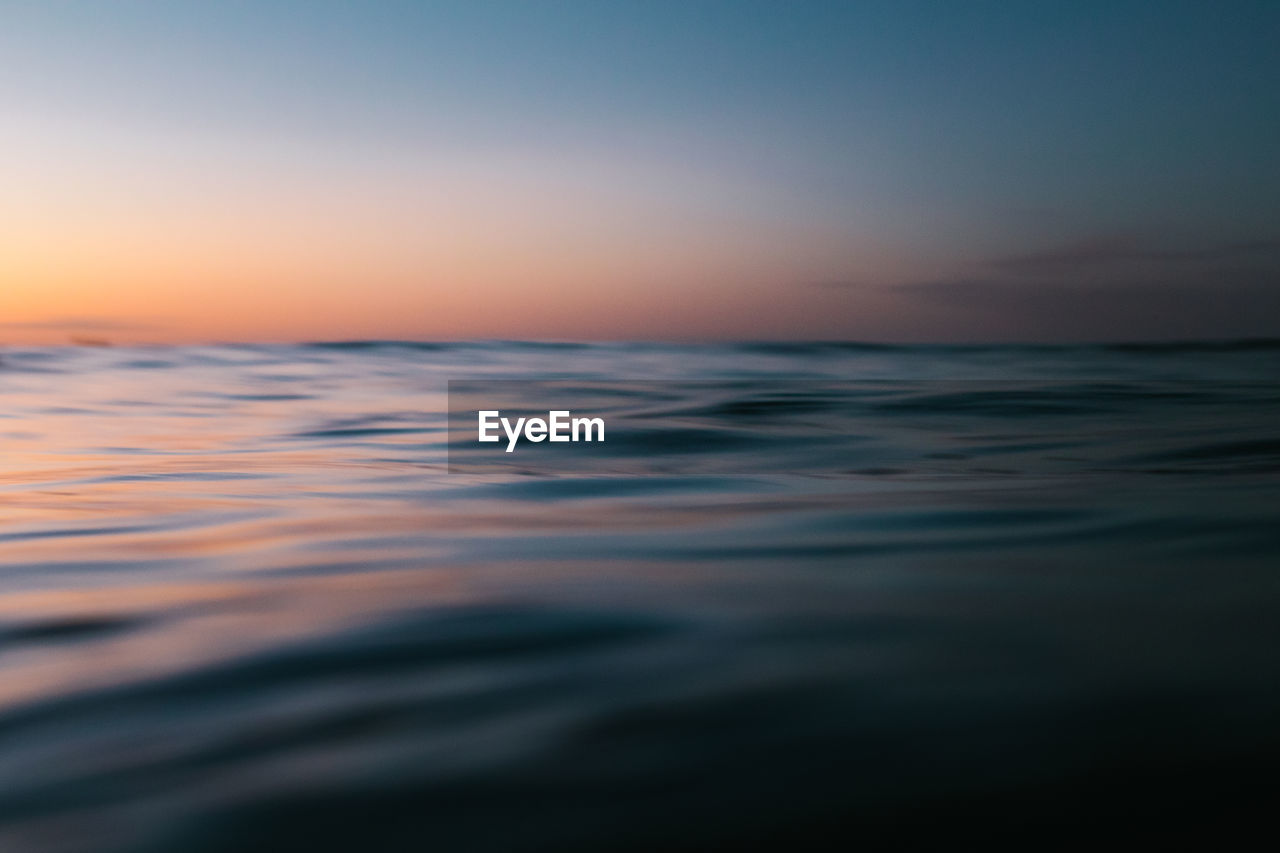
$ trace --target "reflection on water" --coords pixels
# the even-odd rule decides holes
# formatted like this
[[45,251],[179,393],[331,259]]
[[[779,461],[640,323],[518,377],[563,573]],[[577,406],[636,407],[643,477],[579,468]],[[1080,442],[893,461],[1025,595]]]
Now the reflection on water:
[[[1274,803],[1280,659],[1280,476],[1280,347],[912,348],[771,344],[719,347],[351,344],[290,347],[5,350],[0,376],[0,845],[5,851],[699,849],[721,843],[788,848],[973,836],[1035,845],[1163,840],[1260,824]],[[587,463],[565,459],[448,474],[445,381],[460,378],[551,380],[633,421]]]

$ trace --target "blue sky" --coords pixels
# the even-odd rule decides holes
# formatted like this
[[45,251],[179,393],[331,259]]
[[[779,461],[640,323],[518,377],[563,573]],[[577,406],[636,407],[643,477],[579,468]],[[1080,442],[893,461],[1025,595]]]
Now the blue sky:
[[[197,257],[212,249],[172,230],[183,215],[191,229],[210,221],[198,210],[275,209],[285,222],[281,245],[317,240],[349,216],[354,234],[391,234],[375,247],[362,238],[328,266],[359,269],[362,252],[375,252],[362,292],[389,312],[405,304],[427,313],[437,290],[461,336],[484,335],[483,304],[463,305],[457,280],[516,306],[531,298],[587,300],[587,321],[542,311],[523,329],[515,317],[494,320],[493,335],[576,337],[662,336],[663,314],[634,296],[645,288],[690,295],[675,337],[1054,338],[1280,335],[1277,286],[1280,197],[1280,3],[851,2],[199,3],[0,3],[0,152],[18,192],[0,212],[10,224],[34,204],[48,228],[68,221],[65,245],[73,254],[93,220],[75,213],[78,186],[133,240]],[[242,278],[297,291],[313,267],[284,255],[242,270]],[[45,289],[70,288],[71,271],[33,255],[4,275],[36,274]],[[50,309],[31,298],[10,310],[15,322],[44,323]],[[185,280],[164,266],[171,290],[218,290],[217,276]],[[477,259],[506,253],[527,267],[528,281]],[[221,244],[228,254],[257,243],[230,230]],[[452,204],[461,210],[455,243],[442,244]],[[412,192],[431,196],[447,187],[417,221]],[[431,243],[414,286],[414,240]],[[86,250],[113,270],[127,275],[125,259]],[[504,234],[525,233],[543,248],[504,244]],[[450,327],[423,321],[422,335],[449,336]],[[379,334],[377,311],[352,332]],[[323,287],[357,287],[347,271]],[[113,199],[149,198],[145,211]],[[414,334],[414,327],[391,324],[386,334]],[[169,308],[156,322],[183,325]],[[282,197],[313,198],[295,210]],[[446,224],[415,233],[413,221]],[[228,327],[228,335],[274,335]]]

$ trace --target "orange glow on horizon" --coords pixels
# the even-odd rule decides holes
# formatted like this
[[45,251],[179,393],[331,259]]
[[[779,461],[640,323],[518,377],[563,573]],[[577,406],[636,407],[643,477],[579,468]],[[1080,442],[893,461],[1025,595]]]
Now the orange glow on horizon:
[[369,150],[368,160],[290,145],[192,136],[171,139],[101,127],[34,129],[54,146],[50,154],[31,141],[0,145],[0,178],[8,188],[0,203],[0,343],[64,344],[72,335],[128,343],[394,338],[667,339],[847,336],[851,303],[874,320],[875,302],[812,285],[855,268],[869,277],[898,262],[872,247],[851,247],[844,227],[777,215],[771,188],[682,164],[576,157],[568,153],[435,152],[428,156]]
[[0,259],[0,341],[59,344],[72,335],[99,337],[123,343],[386,338],[572,338],[576,339],[742,337],[823,327],[821,305],[840,294],[794,285],[795,274],[743,239],[652,239],[632,249],[610,235],[589,244],[540,233],[469,234],[424,224],[391,236],[366,226],[343,234],[258,222],[247,225],[242,239],[228,239],[227,232],[153,232],[146,242],[138,234],[101,232],[71,240],[58,252],[51,239],[28,241],[25,252],[6,252]]

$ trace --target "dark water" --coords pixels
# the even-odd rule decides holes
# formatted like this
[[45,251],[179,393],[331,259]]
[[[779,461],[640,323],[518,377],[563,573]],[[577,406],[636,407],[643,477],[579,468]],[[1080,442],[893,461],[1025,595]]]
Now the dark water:
[[[1033,849],[1207,840],[1269,824],[1280,784],[1280,345],[1260,344],[1067,348],[910,348],[768,344],[731,347],[345,344],[286,347],[0,350],[0,850],[26,851],[853,849],[981,839]],[[530,456],[448,472],[446,380],[521,379],[532,403],[546,381],[621,420],[593,456]]]

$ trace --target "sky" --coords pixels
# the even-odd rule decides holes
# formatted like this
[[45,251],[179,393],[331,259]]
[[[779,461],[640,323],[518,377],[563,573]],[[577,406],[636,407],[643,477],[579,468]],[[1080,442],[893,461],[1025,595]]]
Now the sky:
[[272,341],[339,339],[851,339],[881,341],[1092,341],[1280,336],[1280,2],[805,2],[614,0],[494,2],[272,2],[15,2],[0,0],[0,343],[56,343],[83,337],[125,342]]

